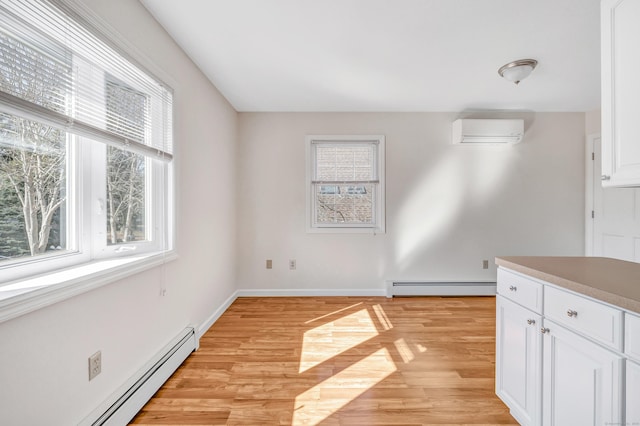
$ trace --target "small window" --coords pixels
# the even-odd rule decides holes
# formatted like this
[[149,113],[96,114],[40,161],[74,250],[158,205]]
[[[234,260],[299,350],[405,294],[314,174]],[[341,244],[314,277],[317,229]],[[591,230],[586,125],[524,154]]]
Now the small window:
[[308,231],[313,232],[384,232],[384,136],[307,136],[308,166],[307,180],[308,208]]

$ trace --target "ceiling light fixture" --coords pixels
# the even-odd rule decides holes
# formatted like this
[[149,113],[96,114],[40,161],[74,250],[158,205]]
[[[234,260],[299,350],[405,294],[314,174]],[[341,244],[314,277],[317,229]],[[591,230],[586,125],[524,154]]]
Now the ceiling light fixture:
[[522,80],[529,76],[534,69],[537,65],[537,61],[533,59],[520,59],[522,60],[517,60],[504,65],[497,72],[504,78],[510,81],[515,83],[517,85]]

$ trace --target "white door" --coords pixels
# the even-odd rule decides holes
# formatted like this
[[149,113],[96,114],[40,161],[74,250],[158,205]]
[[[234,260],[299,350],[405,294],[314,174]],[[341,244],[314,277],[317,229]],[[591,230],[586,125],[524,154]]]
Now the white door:
[[512,415],[523,426],[536,426],[540,424],[541,402],[541,335],[539,331],[541,323],[540,316],[498,295],[496,299],[497,312],[496,317],[496,393],[510,409]]
[[620,424],[622,411],[622,357],[565,329],[552,321],[544,320],[545,332],[543,342],[543,425],[548,426],[563,426],[567,425],[596,426]]
[[[586,173],[588,177],[587,188],[587,203],[591,202],[593,214],[587,214],[586,251],[587,255],[609,257],[631,261],[640,262],[640,188],[603,188],[600,180],[601,172],[601,142],[600,137],[592,135],[588,141],[588,146],[592,145],[593,153],[590,173]],[[589,222],[592,226],[589,230]]]

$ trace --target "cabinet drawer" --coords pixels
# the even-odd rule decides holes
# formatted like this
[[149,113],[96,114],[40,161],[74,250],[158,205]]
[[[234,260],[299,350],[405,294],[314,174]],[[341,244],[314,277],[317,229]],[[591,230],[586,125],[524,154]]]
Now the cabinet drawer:
[[542,313],[542,291],[543,285],[528,278],[500,268],[497,277],[497,293],[537,313]]
[[563,325],[616,350],[622,351],[622,311],[588,299],[584,297],[549,286],[546,286],[544,293],[544,316]]
[[640,362],[640,317],[629,313],[625,313],[625,347],[624,352],[632,358]]

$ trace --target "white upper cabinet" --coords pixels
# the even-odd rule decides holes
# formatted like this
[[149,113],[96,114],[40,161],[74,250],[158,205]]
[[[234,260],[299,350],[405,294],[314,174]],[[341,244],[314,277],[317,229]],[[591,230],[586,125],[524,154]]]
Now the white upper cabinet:
[[638,73],[640,69],[640,0],[602,0],[601,20],[602,84],[602,180],[603,186],[619,187],[632,186],[640,186],[640,80]]

